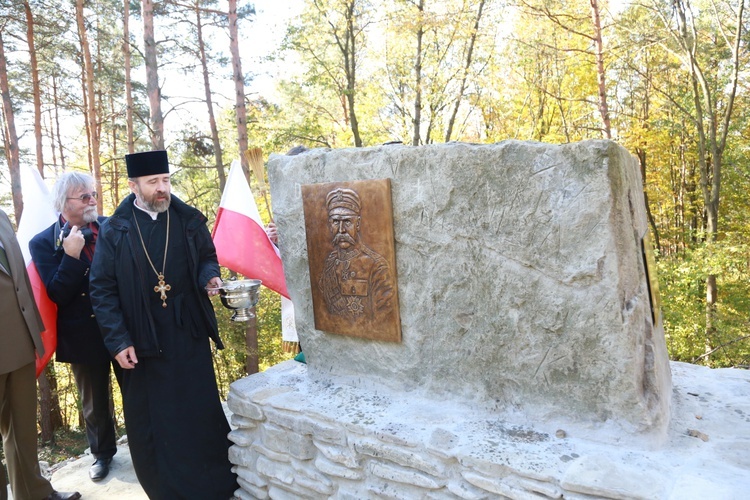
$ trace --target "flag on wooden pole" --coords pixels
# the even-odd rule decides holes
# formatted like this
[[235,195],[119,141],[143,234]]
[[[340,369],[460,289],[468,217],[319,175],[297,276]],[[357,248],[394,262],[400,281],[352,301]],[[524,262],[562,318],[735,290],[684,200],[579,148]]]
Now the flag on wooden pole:
[[220,264],[251,279],[260,279],[263,285],[285,297],[289,298],[279,251],[269,239],[263,227],[257,207],[239,161],[235,159],[232,163],[225,188],[223,192],[212,235],[218,258]]
[[46,288],[31,258],[29,243],[32,238],[55,222],[57,215],[53,207],[49,193],[38,171],[31,167],[26,166],[21,169],[21,179],[24,207],[17,231],[17,238],[23,254],[25,263],[37,306],[44,322],[45,330],[41,335],[45,351],[42,357],[37,356],[36,365],[36,375],[39,376],[54,354],[57,344],[57,306],[47,295]]

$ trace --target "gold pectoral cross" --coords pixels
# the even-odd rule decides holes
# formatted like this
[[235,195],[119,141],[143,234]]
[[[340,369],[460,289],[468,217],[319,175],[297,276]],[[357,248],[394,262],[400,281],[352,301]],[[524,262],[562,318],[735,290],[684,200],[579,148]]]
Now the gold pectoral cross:
[[165,308],[167,307],[166,301],[167,297],[166,292],[171,290],[171,285],[165,283],[164,275],[160,273],[158,276],[158,286],[153,287],[156,293],[160,293],[160,297],[163,302],[162,307]]

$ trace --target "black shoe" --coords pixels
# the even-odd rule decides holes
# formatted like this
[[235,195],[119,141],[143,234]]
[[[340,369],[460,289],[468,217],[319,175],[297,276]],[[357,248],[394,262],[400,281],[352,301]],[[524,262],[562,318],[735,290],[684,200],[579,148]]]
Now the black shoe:
[[109,471],[109,466],[113,458],[98,458],[91,467],[89,471],[89,476],[92,481],[99,481],[103,479],[108,475]]
[[77,500],[81,498],[80,492],[62,492],[54,491],[43,500]]

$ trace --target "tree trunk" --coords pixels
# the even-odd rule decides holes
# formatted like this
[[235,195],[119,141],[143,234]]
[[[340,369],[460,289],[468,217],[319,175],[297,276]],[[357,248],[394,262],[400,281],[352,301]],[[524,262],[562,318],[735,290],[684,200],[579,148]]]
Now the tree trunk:
[[[82,55],[84,64],[85,84],[89,138],[89,143],[91,147],[91,153],[90,155],[93,175],[97,192],[101,192],[100,134],[96,110],[96,104],[94,84],[94,73],[87,35],[84,22],[83,5],[83,0],[76,0],[76,16],[82,51]],[[97,200],[99,214],[103,212],[103,202],[101,196]]]
[[37,379],[39,392],[39,408],[41,435],[40,438],[43,443],[54,443],[54,431],[62,427],[62,418],[57,389],[57,381],[54,366],[54,362],[50,362]]
[[219,180],[219,191],[223,193],[226,183],[226,177],[223,164],[223,154],[213,108],[212,96],[205,46],[200,8],[200,4],[197,1],[195,5],[196,25],[200,59],[202,70],[204,87],[204,91],[208,114],[214,153],[214,158]]
[[115,97],[111,94],[109,96],[110,104],[112,144],[112,168],[109,181],[111,188],[110,193],[113,206],[119,206],[119,192],[118,171],[119,155],[118,150],[117,115],[115,107]]
[[[235,106],[239,154],[243,171],[248,184],[250,183],[250,174],[248,158],[245,154],[248,149],[248,140],[247,123],[245,99],[244,78],[241,67],[241,62],[239,52],[238,31],[237,0],[228,0],[228,18],[230,41],[230,50],[232,59],[233,77],[235,85]],[[246,363],[248,374],[258,373],[257,351],[258,338],[255,318],[248,323],[246,331],[246,341],[248,348]]]
[[52,399],[50,385],[46,373],[43,372],[37,379],[39,394],[39,409],[40,439],[42,443],[50,444],[54,443],[54,431],[51,417]]
[[424,33],[424,0],[419,0],[418,7],[417,47],[415,61],[415,96],[414,107],[413,128],[414,126],[412,144],[417,147],[420,143],[421,113],[422,103],[422,44]]
[[[257,323],[257,318],[254,317],[247,322],[246,341],[246,374],[251,375],[259,372],[259,353],[258,346]],[[251,310],[252,314],[255,314],[257,308],[253,307]]]
[[2,95],[2,102],[6,128],[6,141],[7,155],[9,167],[11,184],[11,189],[16,225],[20,220],[23,209],[23,201],[21,188],[20,165],[18,138],[15,126],[14,112],[11,101],[8,77],[2,32],[0,32],[0,91]]
[[51,146],[50,148],[51,156],[51,163],[53,170],[53,175],[56,179],[57,175],[58,177],[57,160],[55,144],[55,140],[56,130],[54,121],[53,110],[51,106],[47,113],[48,119],[48,123],[46,131],[49,142]]
[[230,41],[230,49],[232,61],[233,74],[233,78],[235,85],[235,106],[239,153],[240,158],[243,171],[248,182],[250,178],[249,164],[245,153],[248,149],[248,141],[247,122],[245,98],[244,77],[242,71],[239,50],[238,31],[237,0],[228,0],[229,7],[228,18]]
[[597,72],[597,77],[599,97],[599,109],[603,126],[603,131],[606,139],[611,139],[611,126],[606,93],[606,83],[604,63],[601,23],[598,0],[590,0],[594,33],[594,41],[596,54]]
[[151,139],[153,147],[158,150],[164,150],[164,128],[163,117],[161,109],[161,90],[159,86],[158,75],[158,67],[156,46],[154,30],[153,0],[142,0],[142,14],[144,30],[144,60],[146,68],[146,85],[150,106]]
[[346,6],[347,10],[346,15],[346,27],[344,57],[347,82],[347,89],[346,96],[348,104],[350,127],[352,131],[355,145],[355,147],[361,147],[363,145],[358,126],[358,121],[355,110],[356,70],[357,63],[356,52],[356,36],[354,20],[356,5],[356,0],[351,0]]
[[61,130],[59,118],[59,114],[60,104],[57,90],[57,78],[53,75],[52,81],[55,123],[55,133],[57,145],[59,152],[61,169],[65,171],[65,159],[63,145],[62,143]]
[[[86,76],[85,71],[81,71],[81,82],[80,80],[81,87],[82,103],[81,107],[84,120],[84,125],[87,141],[87,146],[86,150],[87,154],[87,164],[90,172],[93,171],[91,138],[92,134],[90,128],[90,122],[88,114],[88,101],[89,99],[86,84]],[[80,66],[84,68],[85,64],[82,59],[80,62]],[[82,53],[80,58],[83,58]]]
[[29,49],[32,81],[32,88],[34,108],[34,132],[36,143],[36,158],[37,168],[42,178],[44,178],[44,172],[43,149],[41,121],[42,121],[41,102],[41,94],[37,58],[34,40],[34,22],[32,12],[28,0],[23,0],[26,17],[27,27],[27,41]]
[[4,111],[0,113],[0,125],[2,126],[3,150],[5,157],[6,162],[9,166],[12,163],[10,153],[11,149],[9,145],[10,144],[9,137],[8,128],[6,127],[6,123]]
[[129,33],[130,0],[124,0],[123,27],[123,37],[124,73],[126,96],[126,116],[127,138],[127,152],[130,154],[134,153],[134,140],[133,111],[134,107],[132,93],[131,68],[131,55]]
[[485,0],[481,0],[479,4],[477,13],[466,56],[462,78],[460,86],[448,124],[445,136],[445,143],[450,142],[453,129],[459,108],[466,90],[468,77],[471,65],[473,61],[473,53],[474,47],[479,30],[480,21],[482,17]]

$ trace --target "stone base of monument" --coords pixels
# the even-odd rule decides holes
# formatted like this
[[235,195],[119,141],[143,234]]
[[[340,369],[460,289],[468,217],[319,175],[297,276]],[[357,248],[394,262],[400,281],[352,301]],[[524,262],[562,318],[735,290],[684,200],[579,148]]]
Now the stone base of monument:
[[239,498],[296,499],[300,498],[373,499],[459,498],[566,499],[744,499],[750,488],[750,370],[717,370],[681,363],[672,363],[673,381],[672,415],[666,443],[651,451],[624,439],[619,443],[603,443],[590,440],[584,431],[564,429],[554,432],[504,420],[502,415],[469,407],[464,401],[426,399],[410,393],[372,392],[353,387],[311,382],[306,365],[291,361],[233,383],[228,400],[235,429],[229,437],[235,444],[229,451],[240,481]]

